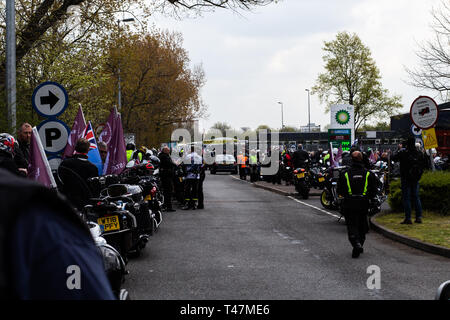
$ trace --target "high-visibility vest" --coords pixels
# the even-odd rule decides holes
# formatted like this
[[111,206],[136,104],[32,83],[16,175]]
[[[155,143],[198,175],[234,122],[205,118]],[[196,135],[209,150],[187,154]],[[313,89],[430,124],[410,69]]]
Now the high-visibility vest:
[[241,168],[246,168],[246,163],[248,158],[246,156],[240,155],[236,158],[238,159],[238,164],[241,165]]
[[[352,194],[351,184],[350,186],[350,181],[349,176],[347,171],[345,174],[345,175],[347,183],[348,189],[348,193],[350,196],[354,194]],[[366,196],[368,187],[368,181],[370,173],[369,170],[366,175],[366,179],[363,192],[363,196]]]
[[257,156],[255,155],[251,155],[250,158],[250,164],[257,164]]
[[127,155],[127,162],[130,162],[131,161],[133,156],[134,150],[128,150],[126,151]]

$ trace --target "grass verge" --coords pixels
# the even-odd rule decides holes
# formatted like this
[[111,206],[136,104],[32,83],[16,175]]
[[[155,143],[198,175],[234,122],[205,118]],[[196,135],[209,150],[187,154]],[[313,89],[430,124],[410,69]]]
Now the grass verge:
[[[412,225],[404,225],[400,224],[404,219],[404,213],[391,213],[377,217],[375,221],[382,226],[395,232],[406,236],[412,238],[428,243],[445,247],[450,249],[450,216],[446,216],[428,211],[423,212],[422,224],[413,223]],[[414,212],[412,218],[414,222]]]

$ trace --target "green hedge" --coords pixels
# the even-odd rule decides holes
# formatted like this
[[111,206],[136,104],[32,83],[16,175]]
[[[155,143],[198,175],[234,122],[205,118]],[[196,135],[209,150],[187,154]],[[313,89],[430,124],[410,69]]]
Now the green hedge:
[[[419,195],[421,200],[423,210],[428,210],[446,215],[450,215],[450,172],[446,171],[439,171],[433,172],[429,171],[424,173],[419,183],[420,187]],[[391,181],[388,201],[393,211],[398,212],[403,212],[401,185],[400,179]],[[412,207],[414,211],[414,207],[412,203]]]

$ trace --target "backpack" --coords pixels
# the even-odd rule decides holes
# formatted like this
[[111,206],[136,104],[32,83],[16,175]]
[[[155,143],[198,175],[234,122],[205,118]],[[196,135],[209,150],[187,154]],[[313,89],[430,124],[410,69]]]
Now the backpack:
[[413,181],[419,181],[424,171],[423,155],[419,152],[408,152],[408,157],[407,157],[409,165],[410,165],[408,172],[408,178]]

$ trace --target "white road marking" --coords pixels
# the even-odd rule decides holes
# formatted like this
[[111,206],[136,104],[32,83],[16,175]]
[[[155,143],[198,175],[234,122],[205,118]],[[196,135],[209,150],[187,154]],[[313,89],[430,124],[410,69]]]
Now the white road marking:
[[[339,216],[327,211],[312,205],[299,200],[291,196],[289,196],[287,197],[299,203],[317,210],[324,213],[328,215],[339,219],[341,217]],[[343,216],[342,219],[345,219]]]
[[[343,216],[342,218],[339,216],[327,211],[312,205],[299,200],[291,196],[289,196],[287,197],[303,205],[307,206],[324,213],[328,215],[338,219],[341,218],[342,220],[346,220],[345,219]],[[251,182],[244,180],[240,180],[242,179],[232,176],[230,176],[234,179],[245,182],[249,183]],[[283,193],[285,193],[285,191],[278,189],[274,187],[271,187],[269,188],[277,190]]]

